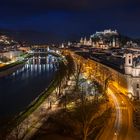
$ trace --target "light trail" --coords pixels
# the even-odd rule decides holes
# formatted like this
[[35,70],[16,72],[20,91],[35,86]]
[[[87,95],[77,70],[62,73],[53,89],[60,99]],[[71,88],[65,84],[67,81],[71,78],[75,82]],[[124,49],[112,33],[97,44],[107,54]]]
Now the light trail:
[[133,111],[132,106],[126,96],[122,95],[113,85],[109,85],[108,90],[108,94],[109,100],[112,106],[115,110],[115,112],[113,112],[112,111],[111,116],[108,122],[100,135],[96,140],[140,140],[140,131],[137,130],[133,125]]
[[114,134],[113,140],[117,140],[117,138],[121,129],[121,126],[120,126],[122,119],[122,114],[120,104],[116,96],[115,95],[114,93],[113,95],[113,91],[109,88],[108,87],[108,91],[109,97],[110,95],[113,100],[115,106],[116,112],[116,117],[115,121],[114,130],[115,131]]

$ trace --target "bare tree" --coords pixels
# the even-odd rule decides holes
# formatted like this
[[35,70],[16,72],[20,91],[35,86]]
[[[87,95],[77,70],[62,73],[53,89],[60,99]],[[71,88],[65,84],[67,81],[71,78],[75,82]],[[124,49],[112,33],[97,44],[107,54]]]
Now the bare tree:
[[89,101],[85,95],[84,93],[80,93],[79,96],[79,100],[76,105],[76,108],[75,108],[73,113],[69,116],[71,116],[71,120],[72,118],[76,124],[80,124],[80,132],[82,140],[87,140],[88,137],[93,133],[96,128],[96,126],[94,126],[94,121],[96,118],[96,116],[98,113],[99,104],[97,104],[94,102]]
[[102,77],[103,91],[105,95],[107,90],[109,84],[112,80],[112,75],[110,71],[110,70],[105,67],[103,67],[102,73]]
[[80,78],[80,74],[82,73],[82,63],[78,63],[80,64],[76,64],[76,67],[74,75],[75,81],[75,90],[78,90]]
[[74,56],[73,58],[70,54],[66,56],[66,58],[68,61],[67,68],[68,66],[67,75],[68,77],[67,78],[68,80],[70,76],[74,76],[75,82],[75,89],[78,90],[78,86],[80,78],[80,74],[82,73],[83,69],[83,64],[81,58]]

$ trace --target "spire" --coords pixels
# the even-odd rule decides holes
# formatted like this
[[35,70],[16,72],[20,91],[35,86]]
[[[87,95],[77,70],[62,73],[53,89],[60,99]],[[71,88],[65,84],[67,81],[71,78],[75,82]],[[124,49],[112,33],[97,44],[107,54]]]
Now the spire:
[[116,45],[115,37],[113,37],[113,39],[112,46],[115,47]]
[[61,48],[64,48],[64,45],[63,42]]
[[90,45],[92,45],[92,41],[91,36],[89,40]]
[[81,45],[82,44],[84,43],[83,38],[80,39],[80,40]]
[[86,45],[87,44],[87,40],[85,36],[84,41],[84,45]]

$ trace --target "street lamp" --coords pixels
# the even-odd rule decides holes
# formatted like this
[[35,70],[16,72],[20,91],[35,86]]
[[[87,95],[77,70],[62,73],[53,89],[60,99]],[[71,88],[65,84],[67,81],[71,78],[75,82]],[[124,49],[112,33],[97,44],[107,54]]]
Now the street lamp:
[[132,93],[128,93],[129,100],[130,99],[132,99]]

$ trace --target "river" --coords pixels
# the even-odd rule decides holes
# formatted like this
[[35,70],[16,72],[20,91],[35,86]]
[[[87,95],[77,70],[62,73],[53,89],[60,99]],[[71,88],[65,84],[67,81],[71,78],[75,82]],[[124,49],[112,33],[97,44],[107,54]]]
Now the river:
[[25,109],[40,93],[46,89],[54,77],[56,70],[56,66],[54,60],[58,60],[57,59],[55,56],[49,55],[45,55],[40,57],[34,56],[28,60],[26,64],[20,69],[19,69],[10,75],[6,76],[7,77],[0,78],[0,118],[9,117],[16,115]]

